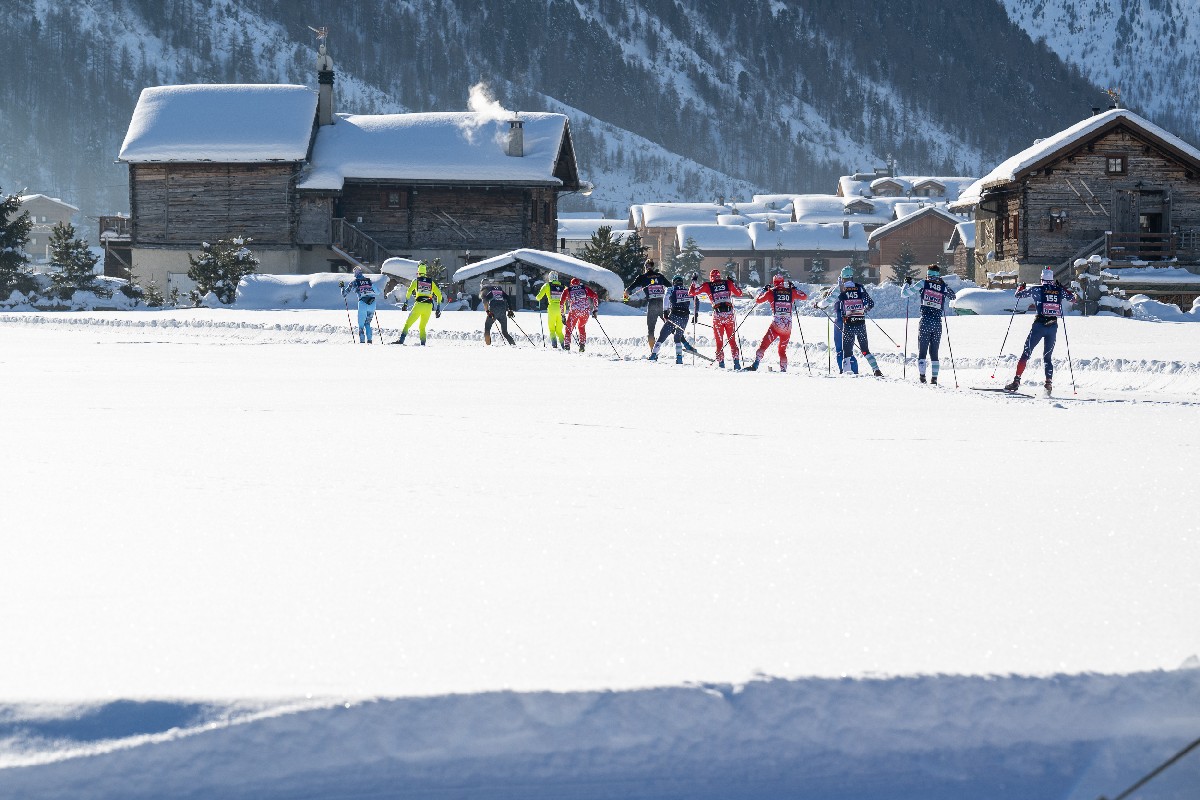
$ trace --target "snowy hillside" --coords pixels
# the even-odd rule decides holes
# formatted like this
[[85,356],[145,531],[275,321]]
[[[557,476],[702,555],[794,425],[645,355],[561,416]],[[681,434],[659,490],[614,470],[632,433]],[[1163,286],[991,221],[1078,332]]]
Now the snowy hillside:
[[1121,89],[1123,103],[1193,143],[1200,140],[1200,3],[1195,0],[1009,0],[1002,0],[1012,20],[1036,39],[1041,39],[1066,62],[1077,65],[1088,79],[1101,88]]

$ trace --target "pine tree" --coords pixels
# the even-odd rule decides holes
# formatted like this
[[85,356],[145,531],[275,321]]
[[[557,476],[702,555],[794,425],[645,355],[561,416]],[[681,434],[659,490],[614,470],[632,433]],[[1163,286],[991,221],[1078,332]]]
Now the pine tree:
[[893,273],[888,282],[899,285],[916,276],[916,258],[909,243],[905,241],[901,245],[895,261],[892,264]]
[[580,254],[581,260],[606,268],[617,273],[621,254],[621,245],[612,237],[612,228],[608,226],[602,226],[598,228]]
[[617,261],[616,271],[626,285],[634,281],[643,271],[648,249],[643,243],[639,233],[635,230],[628,235],[621,243]]
[[197,305],[211,291],[222,304],[231,304],[236,298],[237,286],[242,278],[256,271],[259,261],[247,247],[251,238],[220,239],[215,243],[204,242],[201,246],[202,251],[198,259],[188,254],[190,266],[187,275],[197,286],[191,293],[191,299]]
[[824,284],[826,273],[828,270],[828,260],[820,255],[811,259],[809,270],[809,282],[815,284]]
[[28,267],[28,257],[24,250],[32,225],[32,221],[27,212],[22,212],[19,197],[15,195],[0,196],[0,299],[7,299],[15,290],[28,294],[37,288],[37,283]]
[[53,287],[51,294],[62,300],[69,300],[75,291],[93,291],[102,296],[111,296],[111,292],[96,286],[94,269],[100,258],[92,253],[87,243],[77,237],[75,227],[69,223],[60,222],[52,229],[50,239],[50,266],[54,268],[50,278]]
[[854,251],[850,265],[854,272],[854,280],[858,283],[865,283],[869,278],[868,272],[869,268],[869,260],[867,254],[861,251]]
[[685,241],[683,250],[676,254],[672,261],[672,271],[684,276],[685,280],[699,273],[703,259],[703,255],[693,237],[689,236]]

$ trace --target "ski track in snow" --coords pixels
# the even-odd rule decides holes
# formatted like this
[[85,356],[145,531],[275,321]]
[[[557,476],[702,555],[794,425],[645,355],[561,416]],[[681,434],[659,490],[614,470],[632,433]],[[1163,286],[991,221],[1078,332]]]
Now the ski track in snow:
[[[953,317],[958,391],[946,356],[939,389],[915,384],[916,364],[869,327],[886,379],[826,377],[825,320],[802,317],[813,376],[795,346],[789,371],[738,375],[700,363],[646,362],[642,316],[600,316],[623,359],[590,322],[588,354],[480,345],[482,313],[450,312],[431,322],[430,346],[354,348],[341,311],[186,311],[0,314],[0,376],[10,417],[0,480],[19,501],[8,503],[0,604],[8,610],[0,684],[0,795],[6,800],[337,799],[430,797],[894,800],[1112,797],[1196,737],[1200,722],[1200,670],[1174,668],[1197,650],[1195,564],[1200,563],[1194,398],[1200,387],[1200,344],[1187,324],[1070,318],[1072,364],[1059,338],[1055,398],[1020,399],[969,390],[1008,381],[1029,318]],[[1194,755],[1150,785],[1145,800],[1191,800],[1200,775]],[[746,320],[742,347],[758,343],[769,317]],[[405,313],[383,309],[383,339],[394,340]],[[1025,390],[1039,393],[1041,361],[1032,360]],[[878,320],[901,343],[903,318]],[[538,341],[534,313],[516,319]]]

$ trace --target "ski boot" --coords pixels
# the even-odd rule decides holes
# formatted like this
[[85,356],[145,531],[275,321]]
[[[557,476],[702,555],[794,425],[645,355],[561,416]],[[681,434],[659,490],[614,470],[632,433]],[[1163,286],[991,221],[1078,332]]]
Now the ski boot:
[[398,344],[403,345],[407,334],[406,330],[405,332],[402,332],[398,341]]
[[658,353],[656,352],[651,352],[650,356],[648,358],[649,361],[657,361],[658,359]]
[[578,346],[579,353],[583,353],[585,350],[585,344],[581,341]]
[[923,384],[927,383],[926,375],[922,373],[922,374],[919,375],[919,381],[922,385]]
[[717,362],[717,367],[721,369],[725,369],[725,361],[721,360]]
[[746,371],[757,371],[760,365],[760,358],[756,357],[754,361],[750,366],[746,368]]
[[780,367],[780,372],[782,373],[786,373],[787,371],[787,367],[785,364],[781,364]]
[[1052,392],[1052,382],[1049,378],[1045,382],[1044,387],[1046,396],[1051,396]]
[[938,385],[938,378],[935,376],[931,378],[930,383],[931,385],[936,386]]
[[733,369],[739,372],[742,368],[739,357],[734,357],[733,362]]
[[1016,376],[1013,381],[1003,387],[1004,391],[1014,392],[1018,391],[1020,387],[1020,378]]
[[875,368],[874,373],[873,373],[875,377],[883,377],[883,374],[881,370]]
[[676,358],[676,364],[681,366],[684,362],[683,357],[680,353]]
[[426,346],[426,342],[427,341],[423,340],[420,342],[421,346]]
[[557,340],[552,339],[551,342],[551,347],[554,349],[558,349],[558,344]]

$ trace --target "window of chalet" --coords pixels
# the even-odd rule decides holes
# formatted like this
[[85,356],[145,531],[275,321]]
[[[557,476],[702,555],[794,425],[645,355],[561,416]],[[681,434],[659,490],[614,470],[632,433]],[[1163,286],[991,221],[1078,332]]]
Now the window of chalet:
[[407,193],[399,190],[389,190],[381,193],[381,207],[387,209],[401,209],[407,207]]
[[1124,175],[1127,171],[1127,157],[1122,154],[1106,154],[1106,173],[1109,175]]
[[549,224],[551,220],[550,207],[550,203],[547,201],[543,201],[542,206],[542,224]]
[[1009,216],[1007,238],[1016,239],[1018,234],[1019,218],[1019,213],[1014,213]]

